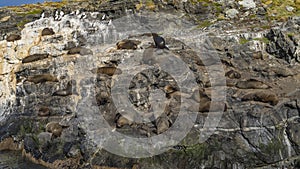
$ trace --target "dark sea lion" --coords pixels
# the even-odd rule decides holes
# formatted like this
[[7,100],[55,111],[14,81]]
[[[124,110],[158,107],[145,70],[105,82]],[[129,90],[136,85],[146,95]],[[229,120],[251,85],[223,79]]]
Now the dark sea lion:
[[267,89],[271,87],[267,85],[263,82],[259,81],[255,79],[248,79],[250,80],[242,81],[237,82],[236,87],[242,89]]
[[47,54],[34,54],[29,56],[28,56],[23,59],[22,62],[23,63],[28,63],[33,62],[47,58],[48,58],[49,55]]
[[152,36],[155,43],[156,48],[162,49],[166,49],[169,50],[169,49],[166,45],[164,38],[160,36],[156,33],[152,33]]
[[76,47],[69,49],[69,50],[67,54],[71,55],[75,54],[86,55],[93,54],[92,50],[82,47]]
[[27,81],[35,83],[35,84],[39,83],[48,82],[46,81],[53,82],[58,82],[58,81],[57,77],[52,76],[54,75],[48,74],[39,74],[41,75],[37,75],[31,76],[26,79]]
[[49,116],[50,114],[50,108],[43,106],[39,108],[38,111],[38,116],[45,117],[45,116]]
[[54,137],[60,137],[63,129],[61,125],[59,123],[55,122],[51,122],[47,124],[46,127],[46,131],[52,133]]
[[132,125],[133,123],[133,122],[123,116],[119,113],[118,113],[115,118],[116,127],[120,128],[126,125]]
[[231,71],[226,72],[225,76],[228,77],[232,79],[240,79],[241,78],[241,74],[238,72],[234,70],[229,70]]
[[127,40],[123,40],[117,43],[116,46],[117,44],[117,49],[127,49],[136,50],[138,45],[142,42],[135,40],[129,40],[125,39]]
[[96,68],[92,70],[92,73],[99,74],[105,74],[109,76],[118,75],[122,73],[123,72],[119,69],[113,66],[106,66],[102,67]]
[[261,102],[268,103],[274,106],[275,105],[277,104],[279,100],[278,101],[278,97],[274,93],[267,91],[254,91],[256,92],[252,92],[245,94],[247,95],[242,96],[241,100],[244,101],[257,101]]
[[52,28],[44,28],[42,31],[42,36],[52,35],[56,34],[55,33]]
[[7,36],[6,40],[9,42],[11,42],[16,41],[21,39],[21,36],[16,34],[12,34],[8,36]]

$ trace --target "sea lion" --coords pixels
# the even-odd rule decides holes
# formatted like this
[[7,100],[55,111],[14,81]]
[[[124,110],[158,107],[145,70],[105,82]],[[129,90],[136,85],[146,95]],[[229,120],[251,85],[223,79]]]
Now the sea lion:
[[53,136],[56,137],[60,137],[63,129],[61,125],[59,123],[55,122],[51,122],[47,124],[46,127],[46,131],[52,133]]
[[29,56],[28,56],[23,59],[22,58],[22,63],[28,63],[33,62],[47,58],[48,58],[49,55],[47,54],[34,54]]
[[248,79],[250,80],[242,81],[237,82],[236,87],[242,89],[267,89],[271,87],[267,85],[263,82],[259,81],[255,79]]
[[11,42],[16,41],[21,39],[21,36],[16,34],[12,34],[8,36],[7,36],[6,40],[7,42]]
[[129,40],[125,39],[127,40],[123,40],[117,43],[116,46],[117,44],[117,49],[127,49],[136,50],[138,45],[142,42],[135,40]]
[[28,77],[26,80],[30,82],[32,82],[36,84],[45,82],[49,81],[50,82],[58,82],[58,81],[57,77],[52,76],[54,75],[48,74],[39,74],[41,75],[36,75]]
[[165,49],[169,50],[169,49],[166,45],[164,38],[160,36],[156,33],[152,33],[152,36],[155,43],[156,48],[161,49]]
[[42,36],[54,35],[55,33],[52,28],[44,28],[42,31]]
[[82,47],[76,47],[69,49],[69,50],[67,54],[71,55],[75,54],[86,55],[92,54],[91,55],[93,54],[92,50]]
[[278,98],[274,93],[267,91],[254,91],[256,92],[251,92],[246,94],[243,96],[242,96],[241,100],[244,101],[257,101],[261,102],[268,103],[274,106],[275,105],[279,102]]
[[231,71],[226,72],[225,76],[228,77],[232,79],[240,79],[241,78],[241,74],[238,72],[234,70],[229,70]]
[[39,108],[38,111],[38,116],[45,117],[45,116],[49,116],[50,114],[50,108],[43,106]]
[[113,66],[106,66],[102,67],[96,68],[92,70],[91,69],[92,73],[99,74],[105,74],[109,76],[118,75],[122,73],[123,72],[119,69]]
[[115,118],[116,127],[120,128],[126,125],[132,125],[133,123],[133,122],[123,116],[119,113],[118,113]]

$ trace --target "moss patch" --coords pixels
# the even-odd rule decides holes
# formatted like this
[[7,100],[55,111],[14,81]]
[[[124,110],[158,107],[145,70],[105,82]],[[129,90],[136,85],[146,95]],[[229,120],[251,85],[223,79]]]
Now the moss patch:
[[[285,21],[289,16],[300,15],[300,1],[298,0],[284,0],[286,1],[278,0],[262,0],[262,2],[267,8],[268,17],[273,20],[273,19],[278,20]],[[285,8],[288,6],[293,7],[294,9],[293,11],[289,11]]]
[[242,45],[248,43],[250,40],[244,38],[240,38],[239,41],[240,44]]
[[256,40],[262,42],[266,44],[269,43],[269,39],[268,39],[264,37],[262,38],[255,38],[252,40]]

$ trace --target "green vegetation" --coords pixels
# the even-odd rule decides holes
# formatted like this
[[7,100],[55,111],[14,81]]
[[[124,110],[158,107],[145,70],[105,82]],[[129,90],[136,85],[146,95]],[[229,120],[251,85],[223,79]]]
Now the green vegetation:
[[239,41],[240,44],[242,45],[248,43],[250,40],[244,38],[240,38]]
[[[284,0],[286,1],[278,0],[262,0],[262,3],[267,6],[267,8],[268,18],[272,20],[278,20],[285,21],[289,16],[300,15],[300,0]],[[289,11],[285,8],[288,6],[290,6],[294,8],[294,10],[293,11]]]
[[269,43],[269,39],[268,39],[264,37],[262,38],[254,38],[253,40],[261,41],[262,42],[266,44]]
[[199,22],[198,28],[203,28],[208,27],[214,23],[214,22],[208,20],[204,20],[206,21]]
[[30,22],[30,21],[26,19],[22,21],[18,23],[17,22],[17,26],[20,28],[24,28],[24,25]]
[[267,144],[262,144],[262,142],[259,146],[260,149],[262,153],[267,154],[278,154],[279,152],[280,151],[285,149],[285,146],[284,145],[279,138],[274,138]]

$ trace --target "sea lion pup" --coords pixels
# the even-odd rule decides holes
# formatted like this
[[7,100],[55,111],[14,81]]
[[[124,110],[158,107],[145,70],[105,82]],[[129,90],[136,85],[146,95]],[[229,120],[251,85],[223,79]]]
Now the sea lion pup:
[[46,127],[46,131],[52,133],[52,135],[55,139],[55,137],[60,137],[63,129],[61,125],[59,123],[55,122],[51,122],[47,124]]
[[141,42],[136,40],[130,40],[126,39],[124,40],[123,40],[117,43],[116,46],[117,44],[117,49],[126,49],[131,50],[129,49],[133,50],[136,50],[138,46]]
[[44,28],[42,31],[42,36],[52,35],[56,34],[55,33],[52,28]]
[[117,113],[115,119],[116,127],[119,128],[123,127],[123,126],[127,125],[131,126],[133,123],[133,122],[123,116],[119,113]]
[[48,58],[49,54],[35,54],[28,56],[23,59],[22,58],[22,63],[28,63],[33,62],[44,59]]
[[39,74],[41,75],[36,75],[28,77],[26,80],[26,81],[35,83],[36,84],[45,82],[49,81],[47,82],[58,82],[58,81],[57,77],[54,76],[50,74]]
[[246,94],[243,96],[242,96],[241,100],[244,101],[257,101],[265,103],[269,103],[270,105],[275,106],[279,101],[279,100],[276,94],[272,92],[268,91],[254,91],[256,92],[251,92]]
[[8,36],[7,35],[6,41],[9,42],[13,42],[19,40],[21,40],[21,36],[16,34],[12,34]]
[[39,108],[38,111],[38,116],[43,117],[51,115],[50,114],[50,108],[43,106]]
[[267,89],[271,87],[267,85],[263,82],[259,81],[255,79],[248,79],[250,80],[243,81],[239,81],[236,85],[237,88],[242,89]]
[[160,36],[156,33],[152,33],[152,36],[155,43],[156,48],[161,49],[165,49],[169,50],[169,49],[166,45],[164,38]]

